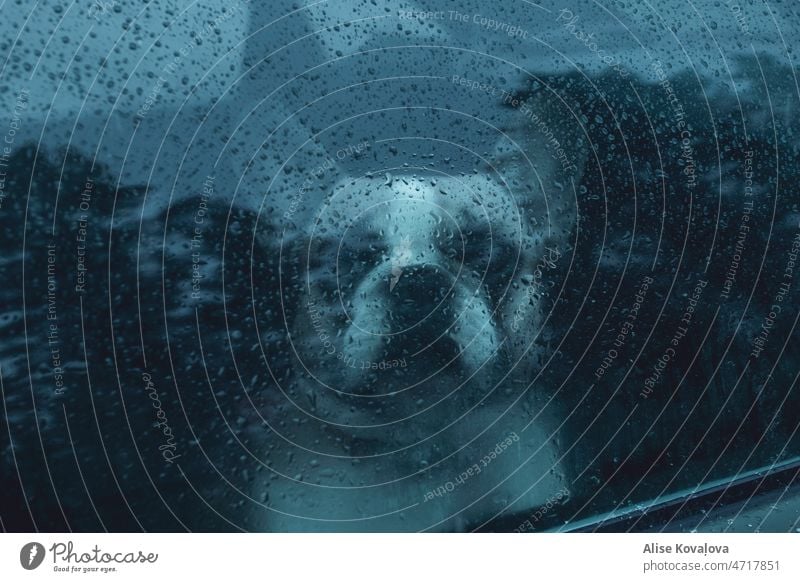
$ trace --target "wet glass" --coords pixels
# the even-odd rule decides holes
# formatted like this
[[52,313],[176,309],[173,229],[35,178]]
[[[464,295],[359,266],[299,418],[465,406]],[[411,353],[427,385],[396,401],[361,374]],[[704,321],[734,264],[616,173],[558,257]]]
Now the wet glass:
[[800,237],[797,183],[800,89],[795,61],[800,19],[792,3],[730,2],[452,2],[166,2],[95,2],[2,4],[0,146],[0,289],[3,528],[19,531],[530,531],[592,529],[614,521],[619,529],[664,528],[684,509],[695,513],[724,507],[730,492],[749,499],[790,485],[800,459],[797,335]]

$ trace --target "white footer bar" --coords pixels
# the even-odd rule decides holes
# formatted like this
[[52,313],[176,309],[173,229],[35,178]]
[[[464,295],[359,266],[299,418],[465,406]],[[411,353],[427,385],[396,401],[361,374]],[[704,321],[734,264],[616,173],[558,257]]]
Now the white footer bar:
[[267,580],[323,580],[333,582],[436,580],[464,581],[473,580],[613,580],[617,581],[659,579],[694,580],[800,580],[800,537],[790,534],[394,534],[369,535],[353,534],[5,534],[0,537],[0,580],[171,580],[213,579],[243,581],[252,578]]

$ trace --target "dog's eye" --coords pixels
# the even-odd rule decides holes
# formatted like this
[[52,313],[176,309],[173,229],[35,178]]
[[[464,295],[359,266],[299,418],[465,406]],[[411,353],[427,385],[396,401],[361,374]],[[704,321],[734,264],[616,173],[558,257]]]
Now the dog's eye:
[[341,246],[336,257],[337,269],[340,271],[348,271],[354,269],[371,269],[388,259],[390,254],[388,247],[384,244],[370,243],[348,247]]
[[488,266],[487,273],[488,278],[503,284],[513,279],[520,267],[523,258],[520,247],[512,244],[496,244],[493,249],[491,258]]
[[465,244],[463,251],[464,262],[469,264],[470,268],[480,272],[488,271],[497,276],[507,276],[507,271],[513,272],[518,262],[522,261],[522,251],[520,246],[499,237],[492,238],[490,233],[471,233]]
[[459,261],[463,259],[465,254],[466,239],[463,233],[451,228],[437,228],[432,234],[432,246],[441,256],[453,261]]
[[318,238],[309,242],[308,246],[303,249],[304,258],[308,265],[309,269],[315,269],[333,264],[335,258],[336,248],[333,240],[325,238]]

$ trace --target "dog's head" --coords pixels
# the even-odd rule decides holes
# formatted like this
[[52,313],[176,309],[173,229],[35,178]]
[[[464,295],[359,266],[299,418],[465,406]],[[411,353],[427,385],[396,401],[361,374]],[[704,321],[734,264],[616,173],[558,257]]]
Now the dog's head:
[[279,248],[281,301],[293,365],[315,393],[315,402],[326,421],[364,426],[405,421],[414,423],[402,441],[412,441],[476,407],[498,404],[515,399],[511,378],[529,375],[541,352],[540,330],[548,282],[558,268],[568,268],[582,155],[578,133],[569,122],[568,112],[532,102],[511,114],[516,126],[502,134],[491,155],[483,158],[480,171],[447,173],[424,168],[389,169],[343,178],[319,200],[313,201],[292,238],[285,233]]

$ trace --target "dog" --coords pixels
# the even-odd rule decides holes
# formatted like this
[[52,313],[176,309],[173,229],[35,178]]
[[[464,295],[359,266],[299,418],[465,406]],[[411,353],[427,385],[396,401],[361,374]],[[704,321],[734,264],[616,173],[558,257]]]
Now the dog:
[[[275,501],[257,528],[275,531],[462,531],[499,512],[541,506],[564,486],[551,410],[527,389],[544,349],[539,326],[546,315],[543,280],[549,272],[567,264],[577,215],[577,187],[586,153],[578,122],[555,96],[540,95],[513,110],[514,124],[503,131],[481,172],[451,174],[420,167],[341,177],[328,194],[316,201],[297,229],[258,235],[259,244],[269,248],[279,274],[273,300],[286,336],[280,347],[290,353],[291,383],[271,388],[287,401],[279,410],[282,415],[289,409],[304,419],[270,451],[270,469],[280,475],[268,483],[268,498]],[[294,204],[279,219],[295,219]],[[563,163],[563,149],[571,152],[570,164]],[[561,140],[555,152],[553,128]],[[270,427],[279,420],[265,416]]]
[[[769,306],[790,304],[797,286],[782,291],[758,273],[787,273],[799,220],[786,177],[797,173],[797,102],[792,72],[767,59],[735,64],[736,95],[722,82],[667,71],[660,63],[645,64],[662,79],[655,84],[612,70],[598,75],[526,73],[520,81],[462,51],[445,51],[440,61],[418,47],[396,50],[410,41],[391,19],[380,19],[353,58],[334,58],[351,40],[333,29],[320,47],[299,12],[277,23],[291,28],[276,34],[271,6],[256,9],[244,63],[247,79],[210,108],[199,102],[181,113],[154,108],[138,121],[115,116],[107,137],[103,116],[53,121],[51,142],[78,144],[63,155],[21,146],[10,160],[3,203],[3,275],[22,284],[5,286],[2,324],[12,338],[1,351],[5,422],[3,523],[9,530],[97,530],[406,531],[540,530],[679,492],[789,458],[798,449],[791,318]],[[277,52],[300,69],[290,86],[273,71]],[[19,224],[46,225],[53,238],[19,236]],[[428,27],[422,40],[440,40],[437,27]]]

